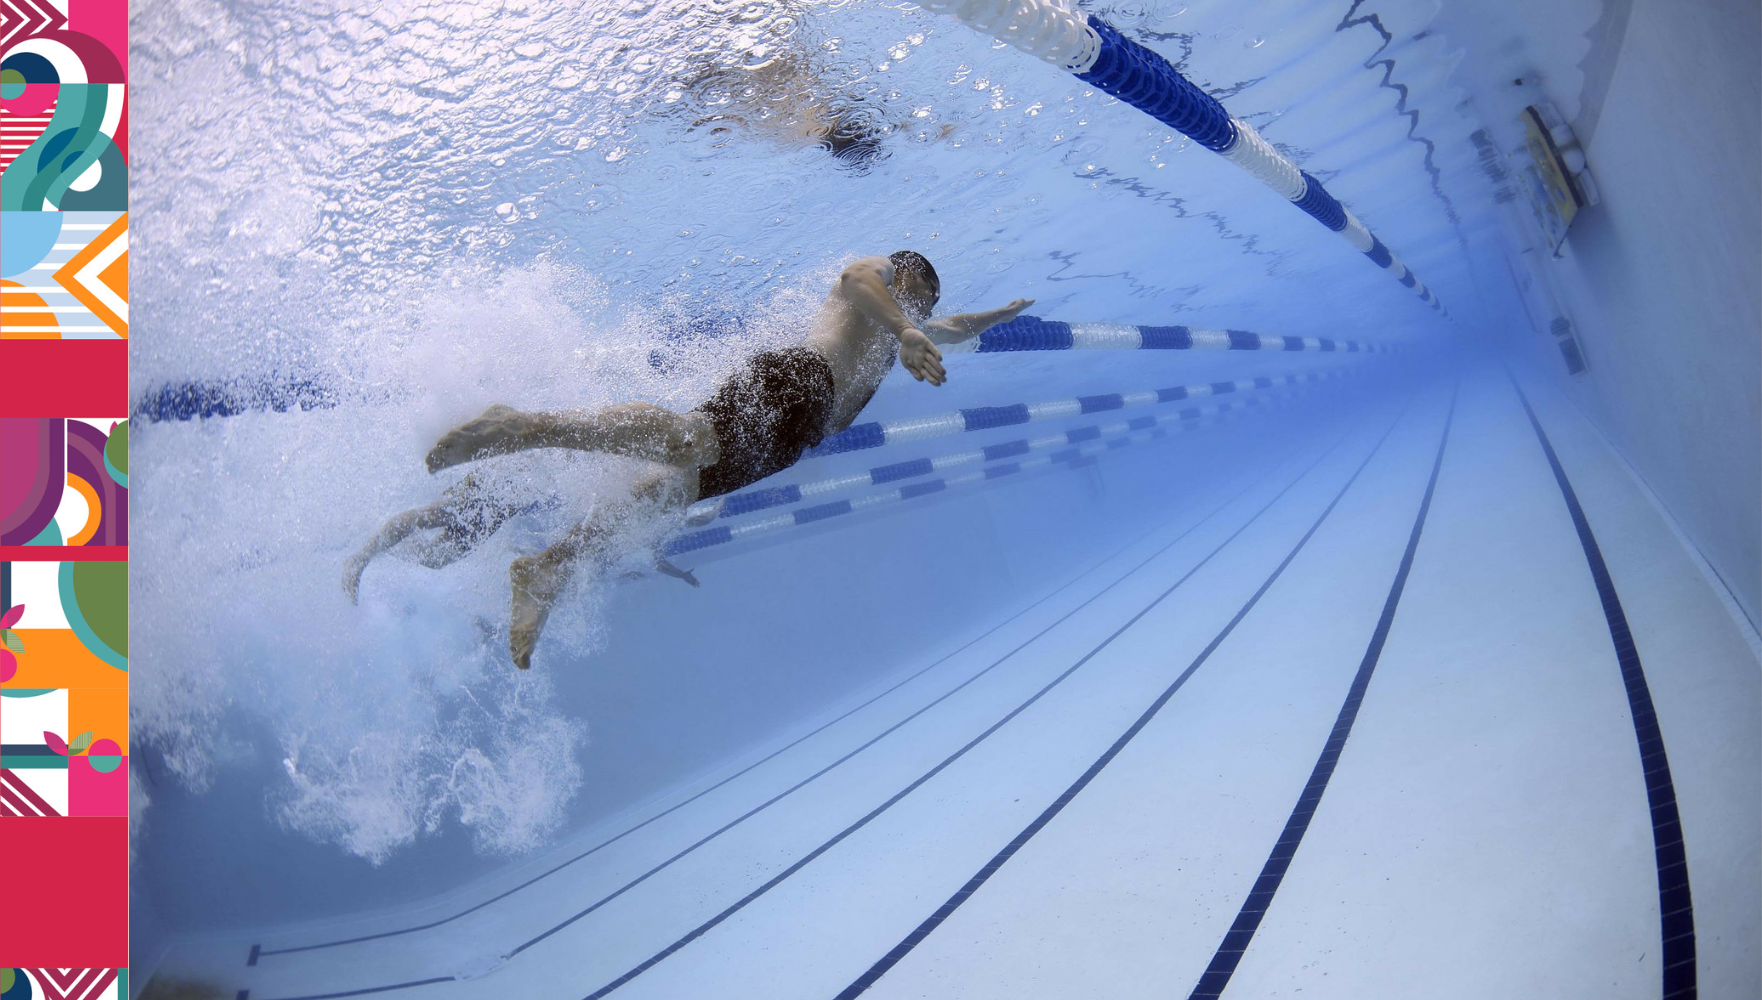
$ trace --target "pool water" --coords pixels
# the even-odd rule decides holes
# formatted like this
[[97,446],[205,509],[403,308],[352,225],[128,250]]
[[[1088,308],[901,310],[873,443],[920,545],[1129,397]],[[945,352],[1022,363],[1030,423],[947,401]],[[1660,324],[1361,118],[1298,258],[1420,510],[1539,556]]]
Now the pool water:
[[[1136,0],[1082,6],[1158,52],[1328,187],[1449,307],[1447,319],[1221,158],[1120,102],[945,15],[886,1],[267,4],[179,0],[138,9],[133,30],[136,259],[132,732],[136,980],[228,997],[1140,996],[1655,996],[1684,984],[1681,906],[1693,885],[1691,964],[1708,996],[1752,995],[1758,980],[1758,654],[1743,580],[1722,581],[1723,549],[1609,443],[1586,378],[1567,375],[1550,324],[1569,310],[1521,215],[1518,109],[1546,96],[1583,123],[1608,85],[1609,8],[1590,1],[1486,17],[1422,0],[1240,3]],[[427,474],[421,458],[441,433],[489,406],[585,410],[636,399],[686,411],[752,352],[797,342],[844,264],[905,247],[925,253],[941,273],[944,314],[1029,298],[1041,318],[1364,341],[1388,352],[1201,350],[951,353],[941,388],[893,372],[859,419],[890,424],[950,412],[1195,386],[1188,400],[1082,413],[809,458],[759,487],[811,484],[1062,432],[1003,475],[988,457],[921,480],[849,488],[850,513],[803,519],[674,557],[702,586],[655,574],[651,552],[689,530],[677,512],[635,517],[557,607],[528,673],[507,661],[508,563],[625,496],[642,462],[544,450],[477,463],[487,490],[532,507],[467,558],[437,572],[396,551],[370,566],[356,607],[339,587],[344,561],[390,514],[431,500],[470,469]],[[1679,820],[1661,826],[1662,772]]]

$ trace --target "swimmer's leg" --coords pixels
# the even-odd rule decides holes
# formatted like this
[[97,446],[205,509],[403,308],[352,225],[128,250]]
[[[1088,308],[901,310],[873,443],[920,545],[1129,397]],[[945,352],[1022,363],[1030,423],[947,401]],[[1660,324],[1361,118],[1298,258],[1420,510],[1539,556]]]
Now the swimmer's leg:
[[700,586],[699,582],[691,571],[682,569],[668,560],[663,552],[657,550],[654,557],[656,570],[664,575],[678,579],[695,588]]
[[554,447],[603,452],[688,468],[714,465],[719,456],[716,435],[708,417],[698,412],[681,414],[651,404],[637,402],[613,405],[592,414],[525,413],[497,403],[479,417],[446,433],[426,456],[425,463],[430,473],[478,458],[537,448]]
[[489,497],[473,475],[447,490],[433,503],[401,512],[389,519],[375,536],[349,559],[345,568],[343,586],[352,604],[357,602],[359,583],[367,565],[378,555],[395,546],[417,530],[441,529],[441,537],[418,550],[415,555],[424,566],[438,569],[462,558],[520,510],[519,505]]
[[369,563],[379,554],[395,546],[412,532],[441,525],[440,501],[428,505],[404,511],[388,519],[377,534],[347,560],[342,585],[351,604],[357,603],[360,580]]
[[660,505],[664,509],[681,509],[695,500],[697,487],[695,468],[676,468],[648,475],[637,482],[631,502],[608,505],[542,553],[517,559],[510,565],[511,603],[509,650],[514,664],[521,669],[529,669],[530,659],[551,608],[576,571],[580,558],[600,553],[607,538],[640,506]]

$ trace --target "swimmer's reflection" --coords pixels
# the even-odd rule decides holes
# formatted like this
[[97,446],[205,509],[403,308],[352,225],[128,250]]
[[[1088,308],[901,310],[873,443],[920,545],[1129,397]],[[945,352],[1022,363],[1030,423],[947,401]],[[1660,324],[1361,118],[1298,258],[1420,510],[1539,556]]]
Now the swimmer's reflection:
[[[887,156],[886,137],[905,128],[907,120],[890,112],[874,97],[839,86],[837,69],[826,53],[834,45],[819,35],[806,4],[769,0],[745,5],[722,28],[736,32],[735,48],[742,57],[757,57],[737,66],[710,62],[687,69],[678,83],[683,96],[677,114],[689,116],[692,130],[706,130],[713,137],[756,137],[788,147],[819,146],[843,166],[862,171]],[[750,31],[756,25],[790,24],[794,30],[783,34]],[[952,125],[933,125],[928,137],[943,138],[952,133]]]

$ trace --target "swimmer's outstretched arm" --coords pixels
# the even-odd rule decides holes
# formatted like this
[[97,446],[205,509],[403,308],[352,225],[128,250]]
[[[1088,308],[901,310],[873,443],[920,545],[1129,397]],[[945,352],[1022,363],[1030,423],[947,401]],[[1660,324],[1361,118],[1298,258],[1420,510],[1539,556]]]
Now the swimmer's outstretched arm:
[[979,334],[993,326],[1013,319],[1035,301],[1027,299],[1016,299],[1005,307],[979,312],[953,315],[929,319],[920,327],[933,343],[940,344],[959,343]]

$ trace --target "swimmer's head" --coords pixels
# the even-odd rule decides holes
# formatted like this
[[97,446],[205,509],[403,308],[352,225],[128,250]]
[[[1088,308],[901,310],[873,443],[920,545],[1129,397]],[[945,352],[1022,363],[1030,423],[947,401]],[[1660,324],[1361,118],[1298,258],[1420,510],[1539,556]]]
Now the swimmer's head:
[[911,250],[901,250],[888,255],[895,271],[892,286],[894,296],[904,310],[919,322],[929,317],[940,296],[940,280],[930,262],[921,254]]

